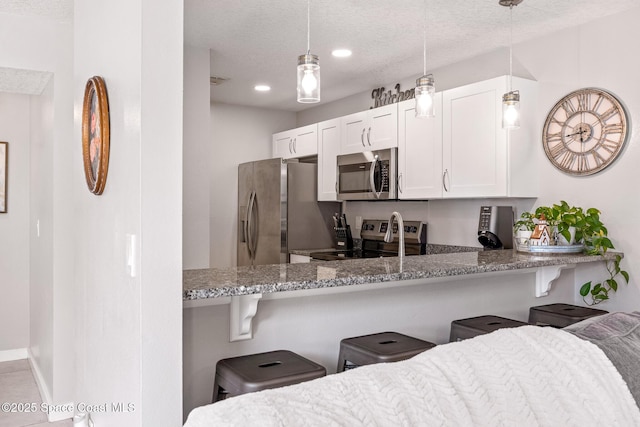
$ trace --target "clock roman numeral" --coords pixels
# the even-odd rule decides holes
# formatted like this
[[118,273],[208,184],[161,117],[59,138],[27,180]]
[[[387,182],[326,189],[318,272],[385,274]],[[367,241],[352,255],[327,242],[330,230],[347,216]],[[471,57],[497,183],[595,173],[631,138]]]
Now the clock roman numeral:
[[590,94],[586,93],[581,93],[577,95],[578,109],[580,111],[585,111],[589,110],[590,104]]
[[565,111],[568,118],[569,117],[575,113],[576,111],[570,99],[562,103],[562,107]]
[[623,129],[623,127],[622,123],[617,123],[615,124],[608,124],[603,127],[603,133],[609,134],[622,133]]
[[605,150],[610,153],[612,154],[616,152],[617,151],[619,146],[619,142],[610,140],[609,139],[605,139],[600,146]]
[[567,150],[566,146],[561,143],[559,143],[554,146],[550,148],[550,155],[555,159],[556,159]]
[[569,170],[575,162],[576,158],[576,154],[572,152],[568,151],[566,151],[562,156],[562,157],[559,162],[562,168]]
[[618,111],[615,107],[611,107],[611,108],[604,112],[601,116],[601,120],[606,121],[618,113]]
[[597,167],[605,163],[605,159],[596,151],[593,151],[592,154]]
[[587,156],[584,154],[578,156],[577,160],[578,160],[577,166],[577,170],[581,172],[588,171],[589,169],[589,164]]
[[598,95],[598,97],[593,107],[593,111],[598,111],[602,102],[604,99],[605,98],[601,95]]
[[558,133],[548,134],[547,137],[547,141],[550,143],[556,142],[560,142],[562,141],[562,137],[561,132],[556,132]]

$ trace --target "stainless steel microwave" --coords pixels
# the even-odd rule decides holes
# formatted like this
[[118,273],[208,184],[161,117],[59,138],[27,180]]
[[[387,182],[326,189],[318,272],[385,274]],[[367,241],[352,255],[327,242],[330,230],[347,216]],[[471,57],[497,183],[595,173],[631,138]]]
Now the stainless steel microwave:
[[397,148],[380,150],[337,156],[337,191],[339,200],[385,200],[397,198]]

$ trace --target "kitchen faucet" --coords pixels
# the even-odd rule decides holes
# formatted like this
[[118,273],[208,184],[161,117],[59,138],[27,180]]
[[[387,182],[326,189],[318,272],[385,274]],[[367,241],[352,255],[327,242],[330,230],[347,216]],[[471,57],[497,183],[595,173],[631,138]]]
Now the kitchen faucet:
[[397,219],[398,225],[399,244],[398,251],[398,255],[401,261],[404,259],[405,252],[404,233],[404,226],[402,217],[400,213],[394,211],[391,215],[386,233],[384,237],[384,241],[388,243],[393,242],[393,226],[394,218]]

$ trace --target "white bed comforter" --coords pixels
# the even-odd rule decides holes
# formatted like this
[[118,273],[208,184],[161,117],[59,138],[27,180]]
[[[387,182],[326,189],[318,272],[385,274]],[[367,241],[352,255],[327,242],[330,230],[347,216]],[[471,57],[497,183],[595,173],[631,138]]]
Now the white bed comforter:
[[551,328],[527,326],[515,329],[505,329],[469,340],[440,346],[402,362],[364,366],[357,369],[288,387],[243,395],[192,410],[186,423],[186,427],[311,426],[379,426],[383,427],[412,426],[617,426],[625,427],[640,426],[640,412],[622,377],[599,348],[568,333]]

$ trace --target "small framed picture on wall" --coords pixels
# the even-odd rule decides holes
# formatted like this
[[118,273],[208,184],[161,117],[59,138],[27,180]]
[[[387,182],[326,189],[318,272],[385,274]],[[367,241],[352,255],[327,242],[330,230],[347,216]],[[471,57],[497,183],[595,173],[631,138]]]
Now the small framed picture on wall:
[[89,190],[96,195],[102,194],[106,182],[109,163],[110,135],[109,110],[107,91],[104,79],[98,76],[94,76],[88,80],[85,89],[82,120],[82,140],[85,177]]
[[8,176],[7,172],[8,168],[8,142],[0,142],[0,213],[7,213],[7,184]]

